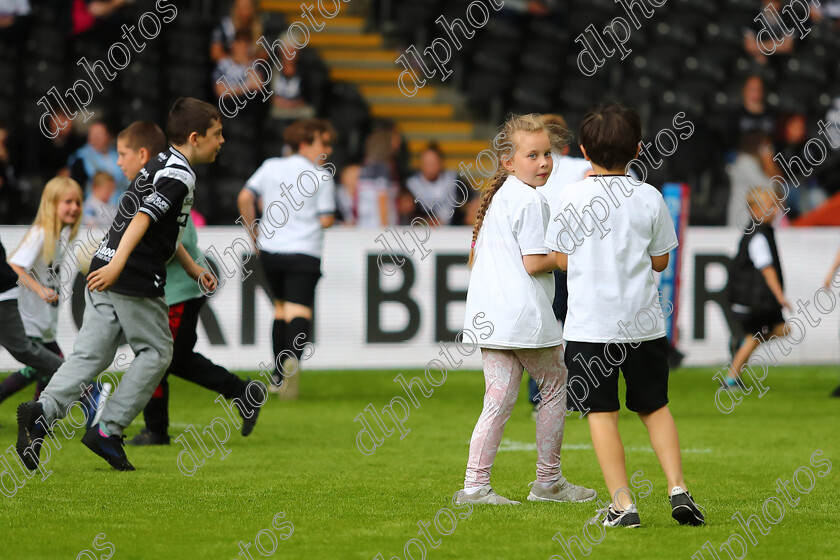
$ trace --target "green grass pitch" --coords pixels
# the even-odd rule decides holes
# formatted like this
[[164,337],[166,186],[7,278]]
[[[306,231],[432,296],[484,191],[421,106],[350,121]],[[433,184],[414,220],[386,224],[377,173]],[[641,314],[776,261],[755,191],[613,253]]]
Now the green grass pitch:
[[[524,502],[515,508],[476,507],[470,512],[453,508],[450,497],[462,484],[470,435],[482,405],[483,378],[479,372],[450,372],[444,384],[410,410],[404,440],[395,431],[370,457],[359,452],[354,441],[361,425],[353,419],[370,403],[379,410],[403,390],[393,380],[397,371],[306,371],[301,376],[301,399],[287,403],[270,398],[250,438],[233,433],[227,446],[231,453],[222,461],[217,450],[191,478],[181,474],[176,463],[181,446],[126,449],[137,472],[118,473],[80,444],[81,431],[52,455],[46,481],[36,474],[12,497],[0,497],[1,559],[105,558],[113,552],[113,559],[360,559],[422,557],[417,544],[405,545],[419,534],[418,522],[428,523],[432,544],[424,544],[427,559],[565,559],[571,557],[553,536],[585,538],[584,524],[595,512],[596,505],[531,503],[524,501],[535,469],[534,428],[523,387],[494,466],[492,485],[501,494]],[[756,559],[836,559],[840,538],[840,443],[840,400],[827,398],[837,381],[837,367],[773,368],[765,383],[770,389],[760,400],[754,391],[728,416],[716,410],[711,369],[683,369],[671,373],[670,405],[680,431],[684,468],[690,491],[706,510],[708,525],[698,528],[680,527],[670,518],[664,479],[641,424],[632,413],[623,413],[621,424],[630,474],[640,470],[635,487],[643,527],[636,530],[610,529],[602,539],[597,526],[588,526],[589,550],[570,549],[575,559],[714,559],[702,546],[708,541],[720,560],[729,560],[730,554],[721,548],[734,532],[746,538],[746,552],[732,539],[733,555]],[[567,420],[562,457],[564,474],[574,482],[596,488],[601,499],[606,492],[585,422],[574,415]],[[171,384],[171,436],[179,436],[190,423],[200,430],[223,412],[212,393],[174,378]],[[7,461],[16,435],[15,407],[32,392],[31,388],[0,405],[0,436]],[[809,493],[788,486],[795,508],[776,490],[776,479],[790,480],[800,466],[799,483],[809,486],[808,469],[816,475]],[[753,522],[754,545],[732,516],[738,511],[746,518],[757,513],[768,532],[765,536]],[[784,517],[773,525],[761,514],[764,502],[771,517],[780,515],[770,498],[776,496],[784,503]],[[831,470],[809,463],[817,449],[831,462]],[[444,536],[435,529],[435,514],[445,532],[453,528],[445,508],[457,516],[454,530]],[[140,429],[141,417],[126,432],[131,437]],[[239,541],[250,544],[249,552],[240,554]],[[423,372],[404,371],[407,380]]]

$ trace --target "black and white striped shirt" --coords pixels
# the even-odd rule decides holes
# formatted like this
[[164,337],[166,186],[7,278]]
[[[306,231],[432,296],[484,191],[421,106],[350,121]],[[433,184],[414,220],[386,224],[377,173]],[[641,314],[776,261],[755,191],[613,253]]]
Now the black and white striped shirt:
[[184,156],[173,148],[159,154],[143,168],[120,199],[119,209],[110,230],[101,243],[91,262],[90,271],[97,270],[111,261],[130,221],[138,211],[149,215],[153,222],[130,256],[118,280],[110,289],[123,295],[152,297],[163,296],[166,274],[166,262],[173,256],[187,221],[194,199],[195,174]]

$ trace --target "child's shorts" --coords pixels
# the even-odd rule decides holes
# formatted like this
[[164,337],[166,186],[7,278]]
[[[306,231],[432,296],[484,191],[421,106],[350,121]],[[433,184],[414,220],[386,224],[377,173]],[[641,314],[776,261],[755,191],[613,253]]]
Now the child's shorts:
[[669,369],[667,356],[669,344],[665,336],[658,339],[634,343],[596,343],[568,341],[565,350],[565,362],[568,369],[567,396],[567,408],[583,413],[594,412],[611,412],[620,410],[618,394],[618,368],[623,373],[627,387],[626,407],[633,412],[652,412],[669,403],[667,397]]
[[752,336],[759,333],[764,339],[768,338],[774,327],[785,322],[783,317],[781,308],[771,311],[766,311],[758,313],[744,313],[733,311],[734,315],[741,325],[745,335]]

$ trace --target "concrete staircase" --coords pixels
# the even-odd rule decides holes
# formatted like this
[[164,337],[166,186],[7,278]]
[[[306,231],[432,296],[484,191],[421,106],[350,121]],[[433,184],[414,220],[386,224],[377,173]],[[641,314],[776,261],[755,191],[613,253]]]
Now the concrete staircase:
[[[420,154],[429,140],[437,140],[446,157],[445,168],[457,171],[461,162],[474,163],[478,153],[489,147],[487,131],[468,120],[457,118],[463,112],[463,101],[459,93],[449,86],[438,87],[428,83],[412,97],[404,96],[396,84],[402,68],[394,63],[401,53],[385,46],[382,34],[365,32],[365,18],[349,14],[351,5],[342,3],[342,12],[332,19],[322,19],[316,8],[312,15],[318,25],[326,23],[322,31],[311,33],[308,46],[316,48],[329,69],[331,80],[355,83],[368,103],[373,117],[390,119],[396,122],[407,141],[412,158],[412,167],[418,167]],[[260,4],[261,10],[283,12],[289,24],[297,21],[306,24],[301,15],[301,0],[263,0]]]

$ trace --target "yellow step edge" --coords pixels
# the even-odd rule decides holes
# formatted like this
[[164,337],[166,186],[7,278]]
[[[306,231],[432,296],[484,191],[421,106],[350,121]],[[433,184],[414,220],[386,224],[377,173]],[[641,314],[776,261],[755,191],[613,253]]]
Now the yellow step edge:
[[[338,15],[332,18],[323,17],[316,9],[311,12],[312,18],[319,27],[321,23],[326,23],[326,27],[321,31],[328,31],[330,27],[340,27],[344,28],[351,27],[356,27],[361,29],[365,23],[365,19],[357,16],[346,16]],[[299,15],[287,17],[288,23],[299,22],[310,25],[309,21],[300,14],[301,9],[299,4],[297,10]],[[304,0],[302,3],[306,3]]]
[[399,54],[396,50],[325,50],[320,51],[320,55],[323,60],[328,62],[333,61],[353,61],[376,62],[387,62],[394,63]]
[[[489,149],[490,145],[486,141],[480,140],[443,140],[438,142],[438,146],[444,154],[458,153],[477,154],[484,150]],[[428,146],[428,141],[420,140],[411,140],[407,143],[410,154],[419,155]]]
[[402,118],[406,119],[423,118],[431,118],[444,119],[451,118],[454,113],[454,107],[448,104],[432,105],[401,104],[395,105],[372,104],[370,108],[372,116],[379,118]]
[[[477,154],[471,157],[445,157],[443,163],[443,167],[448,170],[456,171],[460,171],[460,164],[464,162],[468,163],[475,162],[475,157]],[[410,164],[413,169],[418,169],[420,166],[420,157],[414,157],[410,159]],[[474,177],[477,181],[482,178],[481,173],[474,173]],[[474,163],[472,168],[475,169]]]
[[418,134],[461,134],[468,135],[473,133],[474,129],[473,124],[469,122],[457,121],[397,121],[398,128],[403,132],[407,134],[415,133]]
[[373,48],[379,48],[383,40],[382,36],[378,34],[351,34],[329,33],[323,32],[321,33],[311,33],[308,45],[313,47],[326,48],[336,47]]
[[295,12],[300,13],[301,7],[302,0],[261,0],[259,7],[261,11],[284,12]]
[[390,82],[395,83],[399,76],[400,71],[396,69],[376,69],[354,68],[331,68],[329,72],[330,78],[337,81],[374,82]]
[[410,98],[401,91],[398,86],[393,85],[362,85],[359,88],[361,94],[366,97],[377,98],[384,98],[391,97],[408,100],[433,98],[437,92],[433,86],[426,86],[418,90],[416,94]]

